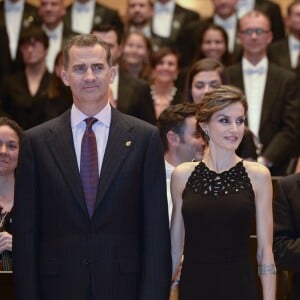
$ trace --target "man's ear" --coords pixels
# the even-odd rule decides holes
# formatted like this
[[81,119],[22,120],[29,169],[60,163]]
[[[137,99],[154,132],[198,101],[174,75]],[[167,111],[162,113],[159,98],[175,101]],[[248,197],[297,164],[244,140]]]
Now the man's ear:
[[64,70],[62,70],[61,74],[61,78],[65,85],[68,86],[69,86],[69,77],[68,73]]
[[113,82],[117,72],[117,67],[115,66],[113,66],[111,67],[109,73],[110,71],[110,83],[112,83]]
[[168,141],[168,144],[172,146],[177,146],[180,142],[180,138],[178,134],[171,130],[169,131],[168,131],[166,136]]

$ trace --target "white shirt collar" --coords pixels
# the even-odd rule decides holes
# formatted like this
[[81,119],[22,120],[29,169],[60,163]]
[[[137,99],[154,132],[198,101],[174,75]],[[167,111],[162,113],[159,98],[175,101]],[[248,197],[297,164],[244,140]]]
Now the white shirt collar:
[[289,49],[294,50],[299,52],[300,50],[300,42],[294,35],[290,34],[289,33],[288,38]]
[[[95,115],[93,117],[95,118],[99,120],[95,123],[101,123],[106,127],[110,127],[111,119],[111,107],[109,103],[107,103],[107,105],[99,112]],[[76,127],[87,118],[90,117],[83,113],[73,104],[71,108],[71,126],[73,130]]]
[[63,22],[61,21],[56,27],[54,30],[51,30],[46,27],[44,23],[43,28],[44,32],[45,31],[47,35],[50,39],[53,38],[58,38],[62,36],[63,28]]
[[15,9],[14,8],[18,10],[23,11],[24,3],[25,5],[25,0],[20,0],[16,2],[11,2],[13,1],[6,0],[5,2],[4,0],[4,4],[5,10]]
[[165,4],[160,3],[162,2],[156,1],[155,0],[154,7],[154,11],[155,13],[160,12],[166,12],[172,14],[173,14],[173,12],[175,8],[175,3],[176,5],[175,1],[172,0],[168,2]]
[[222,26],[227,28],[229,27],[233,29],[237,28],[236,27],[237,21],[237,15],[235,14],[226,19],[224,19],[219,16],[215,14],[214,17],[214,23]]
[[248,58],[243,57],[242,60],[242,66],[243,70],[249,68],[255,68],[255,69],[263,67],[263,68],[267,69],[268,65],[268,60],[266,56],[263,58],[262,58],[260,62],[255,65],[254,65],[250,62],[248,62],[250,61],[246,59]]
[[77,1],[74,1],[73,5],[73,9],[81,11],[88,11],[92,10],[95,5],[96,1],[94,0],[90,0],[84,3],[81,3]]

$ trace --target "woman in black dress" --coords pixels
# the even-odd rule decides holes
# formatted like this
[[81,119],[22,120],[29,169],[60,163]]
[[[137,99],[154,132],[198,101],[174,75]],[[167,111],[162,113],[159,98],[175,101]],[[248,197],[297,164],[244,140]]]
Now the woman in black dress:
[[247,104],[244,96],[239,89],[229,86],[222,86],[206,94],[197,109],[197,130],[208,143],[208,147],[201,162],[190,162],[179,165],[173,172],[171,182],[171,190],[173,202],[173,210],[171,226],[171,231],[173,271],[175,277],[183,253],[184,258],[179,289],[179,300],[196,300],[200,299],[219,300],[253,300],[258,299],[258,294],[255,277],[250,259],[249,238],[251,231],[252,224],[256,219],[258,273],[261,278],[264,300],[275,300],[276,271],[272,249],[273,224],[272,207],[272,186],[270,173],[267,168],[255,162],[242,160],[235,151],[243,137],[245,116],[247,112]]
[[14,174],[17,165],[19,150],[19,145],[23,132],[16,122],[5,117],[0,117],[0,271],[11,271],[12,269],[11,259],[12,243],[12,212],[14,200],[14,187],[15,183]]

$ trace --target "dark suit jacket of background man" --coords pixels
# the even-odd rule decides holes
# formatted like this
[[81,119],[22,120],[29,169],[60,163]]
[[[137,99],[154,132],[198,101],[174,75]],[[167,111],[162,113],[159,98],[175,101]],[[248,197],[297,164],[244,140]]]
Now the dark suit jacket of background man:
[[[23,66],[21,55],[17,52],[16,59],[13,60],[10,55],[9,45],[8,40],[8,36],[5,21],[5,15],[4,0],[0,4],[0,28],[2,28],[0,38],[0,42],[2,50],[7,56],[3,59],[6,63],[5,68],[7,69],[3,71],[6,74],[10,74],[22,70]],[[25,2],[24,5],[23,17],[22,17],[20,33],[22,29],[23,29],[28,27],[32,25],[41,25],[42,21],[38,15],[37,7]],[[3,34],[2,32],[3,29]]]
[[192,10],[187,9],[175,3],[175,7],[172,22],[170,36],[167,38],[162,37],[154,33],[152,33],[151,39],[154,50],[156,50],[161,47],[166,46],[170,46],[176,48],[180,53],[186,45],[182,45],[181,42],[183,38],[182,35],[185,34],[185,29],[188,24],[197,21],[201,19],[198,13]]
[[120,69],[119,70],[118,96],[117,103],[117,109],[122,112],[131,115],[148,122],[152,124],[156,124],[156,120],[152,98],[149,85],[143,80],[135,78],[130,76]]
[[91,220],[88,214],[74,149],[69,110],[61,116],[32,129],[27,132],[22,144],[16,176],[16,185],[14,215],[14,243],[13,250],[16,299],[39,299],[48,300],[85,299],[90,278],[94,285],[94,299],[117,300],[121,299],[168,300],[171,275],[171,259],[163,153],[157,128],[147,123],[112,109],[112,120],[99,181],[95,211]]
[[285,38],[269,45],[268,50],[268,56],[271,61],[279,65],[280,66],[293,71],[296,72],[296,71],[291,65],[291,60],[289,47],[288,42],[288,38]]
[[274,203],[274,245],[273,247],[275,256],[275,260],[278,268],[285,270],[293,271],[292,277],[291,294],[290,300],[300,300],[300,172],[286,177],[279,180],[278,187]]
[[[124,31],[124,25],[117,11],[108,7],[97,2],[96,2],[95,6],[95,10],[93,20],[92,27],[95,25],[106,24],[110,24],[116,27],[122,32]],[[66,9],[66,14],[64,18],[64,23],[70,28],[72,28],[72,20],[71,16],[72,4],[70,4]]]
[[[265,89],[263,98],[261,118],[259,131],[260,141],[263,146],[261,155],[265,156],[275,164],[271,169],[272,175],[284,175],[290,158],[294,156],[294,150],[297,143],[297,127],[299,115],[299,90],[296,75],[290,71],[278,66],[273,63],[269,62]],[[239,63],[232,66],[227,69],[230,83],[245,91],[243,77],[242,64]]]

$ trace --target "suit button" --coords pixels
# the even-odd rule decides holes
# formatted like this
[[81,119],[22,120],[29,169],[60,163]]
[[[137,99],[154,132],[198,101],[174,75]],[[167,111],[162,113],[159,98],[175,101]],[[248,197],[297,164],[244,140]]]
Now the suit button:
[[89,259],[87,258],[86,257],[83,261],[83,265],[89,265]]

